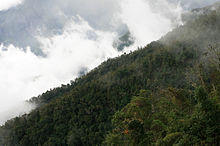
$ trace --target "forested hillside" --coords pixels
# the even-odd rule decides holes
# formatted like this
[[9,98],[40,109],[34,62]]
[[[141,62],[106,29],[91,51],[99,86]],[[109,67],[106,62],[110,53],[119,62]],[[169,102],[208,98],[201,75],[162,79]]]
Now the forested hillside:
[[4,126],[0,127],[0,145],[15,146],[62,145],[128,145],[220,145],[220,52],[219,46],[220,38],[220,10],[216,9],[207,13],[190,20],[184,25],[176,29],[169,33],[160,40],[152,43],[138,50],[104,62],[99,66],[90,72],[67,85],[54,89],[43,94],[38,97],[32,98],[31,102],[36,102],[39,106],[29,114],[7,121]]

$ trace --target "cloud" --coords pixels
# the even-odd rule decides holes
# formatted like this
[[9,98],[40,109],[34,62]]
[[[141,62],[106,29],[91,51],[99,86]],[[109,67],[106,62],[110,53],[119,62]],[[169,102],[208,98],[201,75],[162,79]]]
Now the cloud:
[[164,0],[156,0],[153,2],[149,0],[138,0],[134,2],[131,0],[122,0],[121,7],[121,13],[119,14],[120,18],[124,24],[126,24],[131,33],[135,38],[137,44],[141,46],[145,45],[151,42],[151,41],[160,39],[160,37],[164,35],[173,28],[177,25],[180,25],[181,21],[182,8],[177,5],[173,5]]
[[72,79],[76,78],[79,74],[80,70],[83,68],[90,70],[97,66],[103,61],[109,57],[114,57],[119,54],[116,49],[112,47],[113,39],[114,41],[115,34],[111,32],[104,32],[95,30],[88,25],[88,23],[79,17],[77,17],[70,20],[66,25],[62,34],[54,36],[50,38],[45,38],[42,36],[38,37],[42,45],[43,50],[47,57],[36,56],[29,48],[23,49],[14,47],[12,44],[8,47],[1,45],[0,50],[0,77],[0,88],[1,92],[0,103],[0,124],[6,120],[26,111],[31,111],[31,106],[24,103],[24,100],[42,93],[51,88],[56,87],[69,82]]
[[[9,9],[8,11],[0,12],[0,42],[8,45],[12,43],[16,46],[24,48],[27,46],[31,46],[32,51],[36,54],[41,55],[40,42],[34,37],[40,33],[48,37],[62,32],[64,27],[66,23],[70,18],[74,16],[79,15],[88,22],[90,26],[96,29],[104,31],[117,31],[117,33],[123,33],[126,29],[125,25],[120,21],[117,20],[117,13],[120,13],[121,9],[121,3],[126,3],[125,0],[59,0],[24,0],[21,5],[17,5],[16,9]],[[137,2],[131,2],[135,5],[142,3],[144,4],[142,8],[149,4],[152,5],[150,7],[157,6],[152,10],[163,10],[163,12],[167,13],[166,8],[169,12],[171,7],[175,10],[177,9],[172,6],[178,5],[179,2],[183,8],[188,10],[189,9],[206,5],[211,4],[218,0],[152,0],[141,0],[143,1],[138,0]],[[134,13],[134,9],[141,11],[140,9],[133,7],[129,10]],[[5,2],[9,3],[10,0],[1,0],[2,6]],[[174,10],[173,13],[168,13],[172,16],[176,14]],[[157,13],[155,16],[161,18]],[[147,16],[143,12],[141,15]],[[151,10],[143,10],[146,12]],[[147,18],[141,20],[146,21]],[[164,15],[161,12],[160,15]]]
[[9,9],[10,8],[17,5],[22,3],[22,0],[1,0],[0,7],[0,11]]
[[40,49],[40,44],[35,37],[37,35],[42,34],[45,36],[49,37],[53,35],[62,33],[64,27],[68,20],[74,16],[79,15],[88,22],[90,26],[96,29],[103,30],[111,30],[116,29],[117,26],[113,26],[111,22],[110,22],[114,16],[114,13],[118,11],[118,0],[56,0],[25,0],[22,4],[16,7],[16,9],[11,9],[7,11],[0,12],[0,41],[8,45],[12,43],[16,46],[21,47],[31,46],[32,51],[39,55]]
[[[9,119],[22,113],[30,111],[34,106],[26,103],[23,101],[40,94],[49,89],[65,84],[79,76],[80,72],[85,69],[89,71],[108,58],[117,56],[121,54],[117,49],[113,47],[114,42],[119,36],[122,29],[129,30],[135,41],[133,46],[128,47],[125,51],[133,50],[150,42],[158,39],[177,25],[181,23],[180,15],[182,10],[178,4],[172,4],[164,0],[156,0],[153,2],[149,0],[120,0],[103,0],[101,3],[100,0],[89,1],[83,0],[67,0],[63,1],[57,0],[41,0],[37,1],[29,0],[25,0],[24,3],[10,13],[3,17],[0,17],[4,23],[0,23],[0,32],[5,32],[0,36],[5,36],[0,40],[6,40],[7,42],[11,39],[11,45],[4,44],[0,46],[0,89],[1,93],[0,102],[0,124]],[[37,39],[39,47],[45,56],[37,55],[31,51],[33,43],[33,39]],[[26,47],[17,47],[20,41]],[[10,34],[16,35],[15,39],[10,37]],[[29,43],[31,47],[27,47]]]
[[[163,9],[163,12],[167,13],[166,9],[170,9],[171,4],[163,0],[154,0],[153,2],[149,0],[138,0],[137,4],[129,0],[126,1],[124,0],[74,0],[26,0],[15,9],[11,9],[3,13],[0,12],[0,41],[7,45],[12,43],[15,46],[24,48],[27,46],[31,46],[32,51],[39,55],[41,52],[40,44],[35,37],[37,35],[43,35],[49,37],[53,36],[53,35],[62,33],[66,23],[71,18],[78,15],[87,21],[90,26],[95,29],[103,31],[115,31],[120,34],[123,34],[126,30],[126,25],[123,20],[117,18],[121,11],[127,12],[138,17],[139,23],[143,21],[146,22],[148,15],[152,15],[152,10],[148,10],[140,9],[136,6],[142,4],[140,8],[152,8],[153,6],[157,6],[157,8],[153,8],[154,10],[158,10]],[[134,3],[135,7],[132,7],[130,10],[126,9],[127,3]],[[158,15],[165,15],[158,12],[156,12],[160,14],[154,14],[158,18],[157,22],[161,18],[166,21],[163,17]],[[136,14],[141,11],[144,12],[138,16]],[[176,15],[173,10],[173,13],[169,13],[171,16]],[[140,20],[140,17],[145,18]],[[177,9],[172,6],[174,10]]]

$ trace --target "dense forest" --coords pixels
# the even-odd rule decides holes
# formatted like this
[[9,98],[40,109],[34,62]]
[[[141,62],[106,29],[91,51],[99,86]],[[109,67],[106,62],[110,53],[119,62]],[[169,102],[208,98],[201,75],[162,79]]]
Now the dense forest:
[[30,113],[13,119],[6,122],[0,129],[0,145],[11,146],[35,146],[40,145],[44,146],[87,145],[135,146],[156,145],[168,146],[173,145],[220,145],[220,48],[219,44],[220,40],[220,8],[206,13],[200,13],[193,19],[188,20],[184,25],[177,28],[159,40],[151,43],[146,46],[135,51],[104,62],[99,66],[88,73],[80,77],[68,84],[51,90],[37,97],[32,98],[29,102],[37,103],[38,107]]

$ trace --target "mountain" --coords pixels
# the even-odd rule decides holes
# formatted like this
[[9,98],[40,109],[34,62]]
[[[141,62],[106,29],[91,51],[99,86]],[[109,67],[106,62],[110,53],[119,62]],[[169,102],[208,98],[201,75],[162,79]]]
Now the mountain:
[[193,11],[183,16],[185,21],[186,21],[186,24],[177,28],[173,31],[169,33],[164,37],[161,39],[164,43],[169,45],[170,44],[172,45],[176,43],[176,42],[187,43],[193,46],[203,50],[207,49],[207,46],[212,45],[219,46],[219,39],[220,35],[219,34],[220,30],[219,7],[214,9],[210,9],[215,6],[216,8],[216,5],[212,6],[210,6],[202,9],[202,7],[198,13]]
[[134,45],[134,39],[131,35],[129,31],[127,32],[121,36],[116,40],[113,42],[113,45],[115,49],[116,47],[118,51],[120,51],[124,50],[125,47],[128,47],[132,45],[133,43]]
[[220,40],[219,34],[220,8],[216,9],[189,20],[183,25],[170,32],[160,40],[153,42],[146,46],[128,54],[125,54],[119,57],[105,61],[101,65],[67,85],[63,85],[59,88],[56,88],[30,100],[30,102],[36,102],[38,107],[30,113],[13,119],[6,122],[0,129],[0,144],[12,146],[49,145],[220,145],[220,131],[220,51],[218,48]]

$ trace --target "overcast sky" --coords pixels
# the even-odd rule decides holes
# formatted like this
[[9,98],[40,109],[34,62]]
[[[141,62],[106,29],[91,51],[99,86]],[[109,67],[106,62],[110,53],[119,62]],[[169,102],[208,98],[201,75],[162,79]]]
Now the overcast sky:
[[[130,31],[132,38],[134,38],[134,44],[123,51],[135,50],[139,46],[144,46],[152,41],[157,40],[175,27],[181,24],[181,15],[184,9],[199,7],[207,5],[216,1],[212,0],[182,0],[180,6],[177,0],[134,0],[54,0],[23,0],[0,0],[0,43],[2,43],[0,47],[0,107],[0,124],[6,120],[30,110],[34,107],[23,102],[25,100],[38,95],[52,88],[65,84],[79,76],[79,72],[88,71],[92,69],[108,58],[117,56],[121,54],[117,49],[112,46],[114,42],[123,32]],[[33,48],[38,48],[45,56],[36,55]]]

